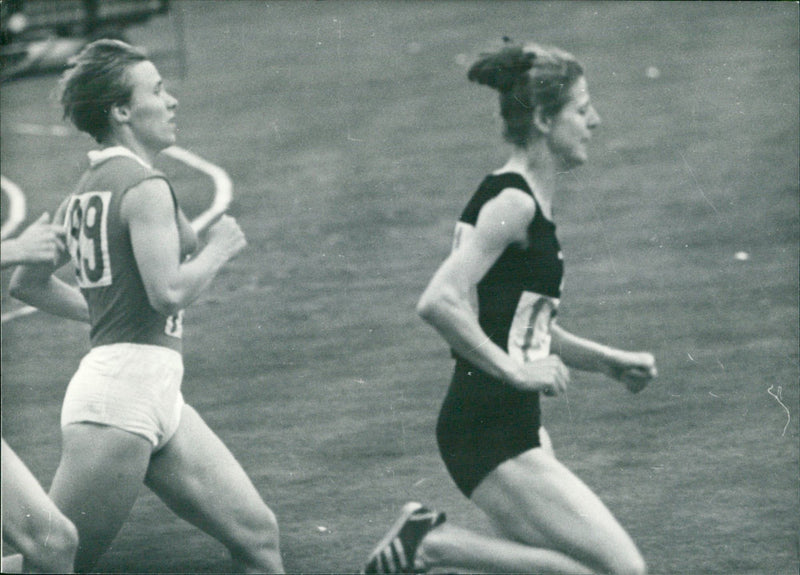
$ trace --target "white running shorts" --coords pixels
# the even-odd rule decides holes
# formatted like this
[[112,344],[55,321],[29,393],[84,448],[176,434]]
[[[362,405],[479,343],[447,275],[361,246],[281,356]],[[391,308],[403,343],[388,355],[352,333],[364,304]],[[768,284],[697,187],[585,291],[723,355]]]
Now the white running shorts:
[[145,437],[153,446],[153,450],[157,451],[167,443],[178,428],[184,402],[181,390],[183,363],[181,354],[174,350],[159,346],[129,343],[117,343],[94,348],[83,358],[77,371],[69,383],[64,400],[61,416],[61,428],[73,423],[94,423],[115,427]]

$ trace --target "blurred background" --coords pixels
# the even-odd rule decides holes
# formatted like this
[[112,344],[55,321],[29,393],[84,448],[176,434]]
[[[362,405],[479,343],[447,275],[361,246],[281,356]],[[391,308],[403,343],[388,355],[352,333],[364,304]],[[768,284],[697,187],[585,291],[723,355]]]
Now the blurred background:
[[[437,455],[433,425],[453,367],[445,343],[415,316],[413,304],[448,251],[455,219],[484,175],[506,161],[495,93],[466,81],[466,68],[481,51],[498,45],[503,35],[569,49],[585,66],[593,101],[604,122],[593,138],[587,165],[562,175],[554,212],[567,267],[559,322],[576,333],[624,348],[651,350],[659,363],[660,378],[637,397],[598,375],[575,373],[567,395],[543,403],[544,419],[560,459],[594,489],[639,544],[652,573],[797,574],[799,565],[798,312],[800,241],[798,4],[789,2],[704,2],[338,1],[3,1],[0,112],[3,226],[6,237],[58,204],[77,182],[94,141],[65,124],[51,94],[67,57],[93,38],[112,36],[146,47],[179,102],[179,145],[223,169],[233,182],[233,213],[250,243],[185,317],[185,395],[233,450],[280,521],[286,568],[291,572],[355,572],[405,500],[423,500],[443,509],[454,523],[485,529],[485,519],[456,491]],[[59,461],[59,405],[69,379],[88,348],[88,328],[24,309],[8,296],[8,272],[2,275],[2,434],[47,488]],[[224,572],[229,566],[222,546],[175,518],[145,488],[132,516],[97,569],[106,572]],[[216,183],[209,175],[166,155],[159,160],[190,216],[211,205]]]

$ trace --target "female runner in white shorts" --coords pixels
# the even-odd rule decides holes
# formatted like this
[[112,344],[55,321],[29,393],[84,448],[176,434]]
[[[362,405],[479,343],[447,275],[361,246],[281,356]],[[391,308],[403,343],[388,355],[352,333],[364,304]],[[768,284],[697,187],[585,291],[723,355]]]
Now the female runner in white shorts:
[[[182,313],[208,286],[223,266],[247,245],[243,234],[233,217],[225,215],[206,229],[203,246],[180,208],[167,178],[151,166],[156,155],[176,142],[176,99],[167,92],[156,68],[143,52],[117,40],[99,40],[85,47],[61,79],[61,100],[66,117],[100,144],[101,150],[89,153],[89,167],[74,192],[61,206],[55,218],[63,218],[73,269],[91,314],[91,348],[68,386],[62,411],[62,456],[49,495],[78,528],[80,539],[75,570],[90,571],[115,537],[130,512],[143,481],[175,513],[219,540],[230,550],[235,569],[247,572],[283,573],[276,520],[237,460],[193,408],[184,403],[181,393],[182,368]],[[48,281],[53,269],[22,268],[14,278],[16,294],[24,299],[26,290],[34,291]]]

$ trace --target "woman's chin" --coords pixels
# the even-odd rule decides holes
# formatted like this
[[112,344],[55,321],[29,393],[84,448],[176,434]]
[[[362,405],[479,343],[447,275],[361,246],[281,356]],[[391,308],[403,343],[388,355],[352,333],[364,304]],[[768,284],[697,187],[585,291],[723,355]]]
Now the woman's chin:
[[568,170],[579,167],[585,163],[587,159],[585,156],[572,156],[568,157],[561,157],[560,160],[561,168],[564,170]]
[[175,134],[172,134],[171,136],[163,138],[159,143],[159,151],[162,151],[176,144],[177,138]]

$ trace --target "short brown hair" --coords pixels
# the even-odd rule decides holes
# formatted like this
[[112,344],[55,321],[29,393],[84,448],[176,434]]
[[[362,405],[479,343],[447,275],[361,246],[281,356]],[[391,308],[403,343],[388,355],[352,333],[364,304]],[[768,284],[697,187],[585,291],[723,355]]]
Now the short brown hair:
[[111,129],[109,114],[112,106],[125,104],[130,101],[133,88],[127,80],[126,74],[129,67],[140,62],[149,60],[144,51],[118,40],[102,39],[89,44],[70,60],[70,67],[63,74],[60,81],[60,101],[64,110],[64,118],[68,118],[78,129],[89,134],[100,144],[107,139]]

